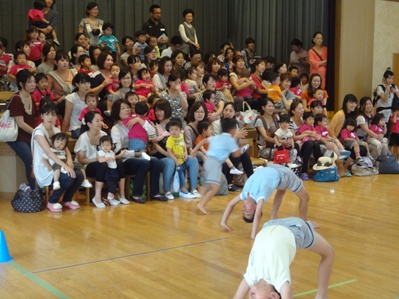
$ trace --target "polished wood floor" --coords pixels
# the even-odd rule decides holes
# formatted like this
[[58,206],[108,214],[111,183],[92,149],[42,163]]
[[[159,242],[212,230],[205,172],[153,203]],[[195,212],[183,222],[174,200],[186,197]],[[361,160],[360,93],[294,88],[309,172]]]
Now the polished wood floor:
[[[8,200],[0,200],[0,229],[4,231],[13,262],[0,264],[0,298],[232,298],[245,270],[252,242],[249,237],[252,226],[241,221],[241,206],[235,209],[229,220],[234,230],[229,233],[222,230],[218,222],[231,195],[216,197],[206,206],[212,215],[202,215],[196,211],[196,203],[177,200],[167,203],[151,201],[143,205],[133,203],[129,206],[109,207],[104,210],[84,205],[77,211],[68,211],[58,214],[47,211],[31,214],[16,213],[12,209]],[[342,178],[339,182],[329,183],[304,182],[311,195],[309,216],[321,225],[319,232],[336,248],[336,258],[331,281],[330,298],[386,298],[391,299],[399,297],[398,271],[399,267],[399,175],[379,175],[374,177],[362,177]],[[318,256],[304,250],[298,252],[291,268],[295,298],[313,298],[317,282]],[[298,215],[296,197],[291,193],[284,198],[279,217]],[[270,217],[271,199],[263,209],[263,221]]]

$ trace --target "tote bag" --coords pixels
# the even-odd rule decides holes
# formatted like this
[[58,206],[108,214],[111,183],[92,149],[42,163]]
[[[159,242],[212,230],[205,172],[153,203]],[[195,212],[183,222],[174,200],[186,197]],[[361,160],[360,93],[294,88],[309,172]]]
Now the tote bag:
[[[0,141],[5,142],[15,142],[18,136],[18,127],[14,117],[10,116],[10,111],[8,108],[3,114],[1,118],[0,119]],[[10,105],[12,98],[11,98],[10,102],[8,106]]]

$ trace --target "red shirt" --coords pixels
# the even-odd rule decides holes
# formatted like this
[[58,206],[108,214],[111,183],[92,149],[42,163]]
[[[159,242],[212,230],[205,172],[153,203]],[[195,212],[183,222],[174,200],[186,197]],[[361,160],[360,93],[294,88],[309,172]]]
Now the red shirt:
[[29,44],[31,51],[30,55],[26,58],[29,60],[34,61],[40,60],[41,58],[43,46],[42,42],[38,40],[32,40],[28,42],[30,43]]
[[399,115],[396,116],[396,123],[393,123],[392,121],[394,116],[393,114],[391,117],[391,124],[392,122],[391,130],[392,133],[399,133]]
[[7,72],[7,68],[9,63],[11,59],[11,56],[7,54],[2,54],[4,55],[0,56],[0,77],[5,75]]
[[36,89],[32,94],[31,96],[35,103],[36,109],[37,110],[39,110],[39,106],[41,99],[45,98],[43,97],[48,97],[52,99],[53,100],[55,100],[55,97],[51,91],[52,90],[47,89],[43,92],[36,88]]
[[30,65],[28,64],[20,65],[14,64],[9,71],[9,74],[11,74],[15,76],[16,76],[18,72],[25,69],[29,69],[30,67]]

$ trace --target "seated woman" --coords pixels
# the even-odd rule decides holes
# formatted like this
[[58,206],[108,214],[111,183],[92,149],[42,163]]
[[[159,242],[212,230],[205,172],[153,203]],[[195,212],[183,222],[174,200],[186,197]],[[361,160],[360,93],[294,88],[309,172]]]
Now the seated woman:
[[[251,160],[249,155],[246,151],[240,155],[241,156],[236,158],[231,155],[229,157],[230,161],[233,163],[234,167],[238,169],[239,162],[241,163],[244,171],[248,179],[253,173],[253,168]],[[225,162],[223,165],[223,173],[227,179],[228,187],[229,191],[238,191],[239,189],[237,186],[233,185],[233,176],[230,172],[230,169]],[[224,108],[223,113],[223,118],[234,118],[236,114],[233,103],[227,103]],[[218,135],[222,134],[221,124],[219,119],[213,122],[213,135]],[[235,138],[239,141],[240,138],[245,138],[247,134],[246,130],[242,129],[237,130]]]
[[[153,156],[150,161],[138,158],[142,154],[139,152],[135,153],[135,157],[129,156],[128,158],[123,156],[123,163],[125,167],[125,175],[135,175],[134,180],[134,185],[131,198],[134,202],[142,204],[145,203],[145,199],[141,196],[143,192],[143,188],[147,174],[150,170],[150,187],[150,198],[155,200],[166,201],[167,199],[159,193],[159,182],[160,174],[164,168],[164,163]],[[118,153],[123,149],[128,149],[129,141],[128,135],[129,129],[124,125],[122,121],[132,116],[132,110],[130,102],[124,99],[118,99],[112,104],[111,114],[115,122],[115,123],[111,130],[111,136],[115,145],[114,153]]]
[[[338,136],[344,126],[345,120],[348,118],[352,118],[356,119],[357,113],[357,99],[355,95],[351,94],[347,94],[344,98],[341,109],[335,113],[328,127],[328,129],[332,136]],[[350,173],[348,170],[349,165],[356,159],[356,156],[353,148],[352,148],[350,157],[346,161],[344,165],[345,175],[350,177]],[[360,156],[367,156],[367,150],[364,146],[360,146]]]
[[[322,78],[318,73],[314,73],[310,76],[309,81],[308,88],[303,92],[301,97],[302,99],[302,103],[304,107],[308,112],[309,110],[309,104],[312,99],[314,99],[316,90],[321,88],[323,81],[322,83]],[[324,97],[322,101],[323,113],[325,115],[327,115],[327,111],[326,107],[328,98],[328,94],[327,93],[323,88],[324,92]]]
[[[291,123],[289,127],[293,132],[295,141],[301,141],[308,137],[316,137],[317,133],[307,131],[299,135],[295,135],[299,129],[304,123],[302,118],[304,113],[304,107],[301,102],[297,101],[292,102],[289,113],[291,117]],[[302,143],[300,150],[300,155],[303,161],[302,170],[301,176],[302,180],[309,180],[308,172],[309,160],[312,154],[316,162],[321,155],[321,151],[319,142],[311,140],[306,140],[308,141]]]
[[258,133],[257,145],[259,148],[259,155],[260,157],[271,161],[273,158],[273,150],[275,146],[274,134],[278,130],[280,126],[278,122],[278,117],[274,114],[275,108],[274,103],[271,99],[267,98],[262,98],[258,101],[261,108],[260,116],[256,120],[254,125]]
[[[101,130],[103,124],[101,115],[98,112],[90,111],[85,116],[82,122],[81,134],[75,145],[74,151],[76,154],[76,162],[86,166],[86,173],[88,177],[95,177],[95,197],[91,200],[97,208],[104,208],[106,207],[102,200],[102,188],[104,184],[108,166],[106,162],[100,163],[98,159],[98,155],[97,146],[99,145],[101,137],[107,135],[106,133]],[[116,159],[118,173],[120,178],[119,183],[119,201],[124,204],[128,204],[129,203],[125,196],[125,169],[124,165],[120,159]],[[110,202],[114,205],[116,205],[120,202]]]
[[[80,207],[78,203],[72,199],[76,191],[78,190],[82,183],[84,178],[80,170],[74,170],[72,158],[68,148],[65,148],[67,159],[66,163],[59,159],[55,153],[50,149],[50,141],[53,135],[60,132],[60,130],[54,126],[57,116],[57,107],[52,101],[42,106],[41,115],[43,121],[32,133],[33,170],[37,182],[40,187],[49,186],[53,180],[53,171],[49,171],[43,161],[43,159],[49,158],[50,159],[62,167],[65,171],[61,171],[59,180],[60,184],[60,189],[54,191],[51,195],[48,201],[47,208],[53,212],[61,212],[63,207],[71,209],[79,209]],[[61,205],[58,201],[63,194],[63,201]]]
[[31,188],[35,188],[35,179],[31,177],[32,168],[31,135],[36,125],[35,118],[36,111],[34,102],[31,95],[35,90],[36,84],[34,75],[27,70],[22,70],[17,74],[16,78],[19,91],[12,97],[8,108],[10,112],[10,116],[15,118],[15,120],[18,126],[18,133],[16,141],[12,142],[8,142],[8,144],[22,160],[25,166],[26,178]]

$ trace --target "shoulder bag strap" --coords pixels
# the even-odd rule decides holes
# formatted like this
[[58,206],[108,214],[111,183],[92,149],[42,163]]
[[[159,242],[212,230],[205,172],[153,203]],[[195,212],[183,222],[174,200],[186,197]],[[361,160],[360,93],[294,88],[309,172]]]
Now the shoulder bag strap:
[[313,50],[316,55],[317,55],[321,62],[323,59],[317,51],[313,48],[310,50]]

